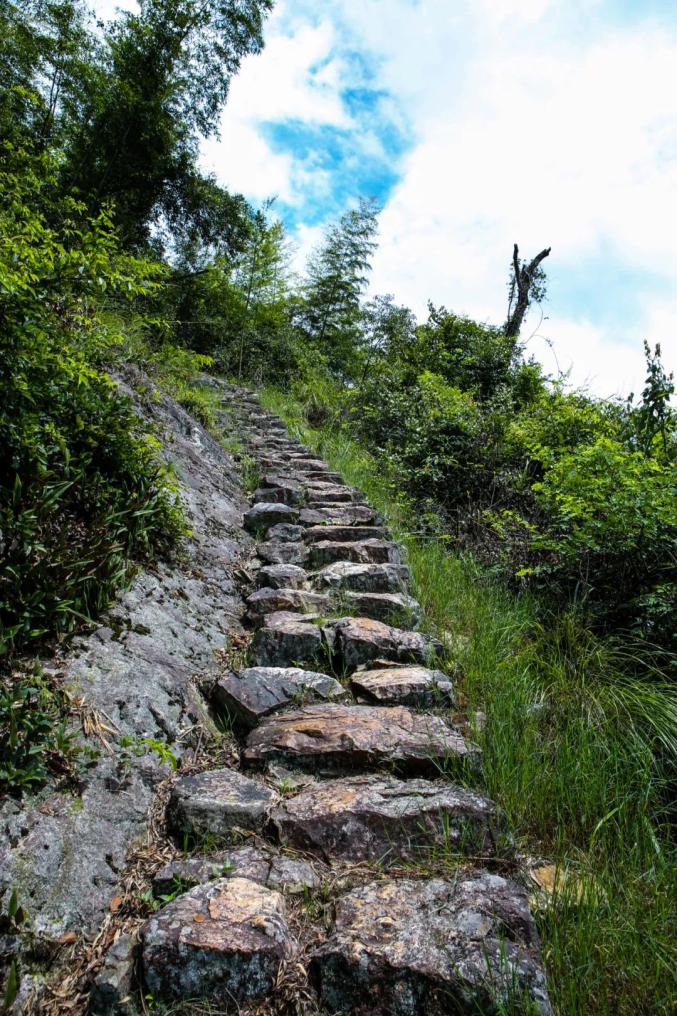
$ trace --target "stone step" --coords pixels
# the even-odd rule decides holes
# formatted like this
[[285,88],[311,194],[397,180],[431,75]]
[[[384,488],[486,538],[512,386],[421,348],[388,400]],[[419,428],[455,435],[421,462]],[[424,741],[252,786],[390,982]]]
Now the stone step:
[[388,666],[356,671],[351,678],[351,687],[356,695],[362,696],[379,705],[400,705],[420,709],[437,707],[450,708],[455,705],[455,696],[452,683],[443,672],[419,666]]
[[247,531],[254,533],[263,532],[275,524],[282,523],[295,523],[299,517],[299,510],[293,506],[281,503],[260,502],[254,504],[252,508],[244,514],[244,525]]
[[303,538],[304,532],[304,527],[299,525],[288,523],[278,523],[268,529],[265,534],[265,541],[299,542]]
[[314,484],[305,484],[306,499],[307,503],[315,505],[328,504],[355,503],[359,502],[363,499],[361,493],[348,486],[312,483]]
[[289,564],[277,564],[275,565],[268,565],[260,569],[256,577],[257,587],[262,588],[268,587],[276,589],[302,589],[307,588],[309,581],[309,575],[305,570],[297,565]]
[[407,629],[415,629],[422,619],[422,612],[419,604],[414,598],[402,593],[380,593],[345,591],[334,592],[336,604],[335,613],[351,614]]
[[235,830],[261,831],[265,825],[270,808],[277,803],[278,795],[263,784],[249,778],[234,770],[222,768],[183,777],[173,786],[167,810],[168,825],[178,837],[185,835],[200,837],[208,835],[224,838],[230,837]]
[[214,685],[212,695],[213,703],[220,711],[226,711],[236,724],[251,730],[264,717],[292,704],[298,705],[303,702],[323,700],[334,700],[347,697],[348,691],[338,680],[323,673],[294,668],[276,667],[253,667],[223,676]]
[[397,545],[389,541],[373,539],[357,542],[341,542],[329,539],[309,544],[309,564],[311,568],[319,569],[326,565],[337,562],[385,564],[383,563],[402,564],[401,550]]
[[322,628],[303,615],[296,613],[281,611],[264,616],[262,627],[257,631],[252,644],[252,656],[256,665],[285,667],[303,665],[323,665],[326,659],[326,646],[322,633]]
[[271,821],[282,844],[321,855],[328,863],[334,858],[355,862],[378,859],[385,865],[399,864],[403,860],[427,862],[437,854],[452,855],[490,856],[495,854],[497,837],[504,832],[505,823],[490,799],[445,781],[400,780],[388,774],[347,778],[317,783],[294,797],[285,799],[271,814]]
[[322,589],[348,590],[356,592],[375,593],[395,593],[406,588],[410,580],[410,572],[407,566],[397,564],[358,564],[347,562],[337,562],[323,568],[310,576],[310,581],[315,588]]
[[368,1016],[410,1016],[418,1014],[514,1012],[526,1012],[528,999],[534,1012],[544,1016],[551,1014],[537,931],[529,910],[527,893],[514,882],[486,872],[459,875],[452,880],[374,882],[350,892],[337,901],[334,928],[328,940],[318,948],[312,959],[312,972],[319,986],[320,1001],[327,1012]]
[[294,564],[302,566],[307,562],[309,554],[306,545],[300,542],[287,542],[279,540],[270,540],[258,544],[256,550],[257,556],[268,564]]
[[296,490],[289,486],[280,486],[273,487],[260,487],[256,489],[253,495],[253,499],[255,503],[280,503],[297,507],[305,503],[303,491],[300,485]]
[[250,765],[279,763],[317,770],[333,770],[349,771],[386,767],[406,774],[437,775],[448,764],[462,764],[475,768],[479,763],[479,749],[437,716],[417,714],[401,707],[354,706],[330,703],[310,706],[266,719],[248,737],[243,760]]
[[247,598],[248,618],[254,623],[260,623],[265,616],[272,613],[286,611],[311,613],[330,614],[332,610],[332,601],[328,594],[292,588],[276,588],[264,587],[258,589]]
[[377,659],[385,659],[393,662],[429,664],[442,650],[442,645],[435,639],[422,633],[403,630],[383,623],[365,618],[348,617],[327,623],[323,629],[323,635],[328,644],[332,659],[336,661],[335,669],[351,672],[364,664]]
[[179,858],[164,865],[153,877],[153,890],[156,895],[169,894],[176,891],[177,883],[186,889],[222,878],[244,878],[287,894],[294,895],[302,894],[308,890],[314,891],[321,888],[323,879],[328,873],[324,864],[315,858],[312,864],[303,858],[292,857],[268,847],[243,846],[204,855]]
[[379,522],[379,517],[374,510],[365,505],[345,504],[338,507],[324,506],[320,508],[303,508],[300,514],[299,521],[308,526],[322,525],[329,526],[349,526],[355,524],[365,524],[370,525]]
[[299,950],[288,923],[282,894],[245,878],[219,879],[199,886],[181,895],[150,918],[140,931],[142,972],[146,987],[155,999],[174,1002],[199,999],[209,1004],[224,1006],[268,994],[274,987],[282,964],[293,959]]
[[388,536],[387,530],[383,527],[376,526],[342,525],[331,526],[328,533],[328,525],[316,525],[307,527],[304,533],[304,538],[307,543],[315,543],[325,541],[329,538],[340,543],[361,542],[372,540],[381,540]]

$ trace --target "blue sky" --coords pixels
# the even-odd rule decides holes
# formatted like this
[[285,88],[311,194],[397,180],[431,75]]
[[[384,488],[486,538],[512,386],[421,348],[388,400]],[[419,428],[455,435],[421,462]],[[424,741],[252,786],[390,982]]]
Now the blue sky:
[[507,271],[514,241],[527,256],[549,245],[549,296],[543,321],[535,313],[522,332],[530,350],[551,370],[571,368],[571,379],[605,395],[640,390],[643,378],[642,338],[662,343],[666,362],[677,368],[677,4],[663,0],[327,0],[279,0],[266,28],[266,50],[247,60],[233,83],[219,138],[203,146],[203,163],[225,183],[257,202],[276,194],[276,207],[298,244],[298,264],[322,235],[323,226],[362,196],[377,196],[382,204],[380,247],[373,267],[373,291],[388,292],[423,316],[429,300],[485,321],[500,322],[505,315]]

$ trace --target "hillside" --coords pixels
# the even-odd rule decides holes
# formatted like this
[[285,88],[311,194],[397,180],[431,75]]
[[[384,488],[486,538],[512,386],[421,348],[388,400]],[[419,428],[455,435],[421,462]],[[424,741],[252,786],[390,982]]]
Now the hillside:
[[369,289],[382,209],[357,193],[329,225],[301,271],[294,270],[290,238],[271,201],[257,208],[201,170],[200,145],[216,133],[232,77],[261,49],[270,0],[141,0],[137,9],[98,26],[84,0],[10,0],[0,12],[0,847],[0,1004],[13,1013],[364,1014],[472,1013],[613,1016],[671,1013],[676,992],[671,922],[674,894],[674,782],[677,751],[677,419],[674,382],[657,347],[644,343],[647,378],[640,394],[605,400],[545,372],[519,334],[527,313],[544,302],[556,246],[525,257],[514,245],[505,322],[476,321],[431,303],[425,316]]

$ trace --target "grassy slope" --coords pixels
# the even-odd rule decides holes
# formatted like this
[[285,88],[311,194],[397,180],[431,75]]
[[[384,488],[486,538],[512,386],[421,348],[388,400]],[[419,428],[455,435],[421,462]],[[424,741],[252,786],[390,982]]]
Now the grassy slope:
[[563,615],[545,626],[528,596],[516,596],[441,541],[416,536],[416,514],[391,487],[385,470],[357,445],[329,428],[311,430],[295,400],[275,389],[267,389],[262,400],[351,483],[361,488],[374,506],[386,516],[397,537],[407,548],[417,596],[425,609],[428,624],[444,637],[462,677],[461,688],[468,710],[483,710],[487,724],[481,733],[487,790],[505,809],[523,850],[552,859],[557,865],[556,886],[549,906],[538,914],[554,1005],[558,1016],[664,1014],[674,1011],[677,989],[671,919],[677,870],[663,835],[662,803],[666,795],[666,771],[656,761],[657,754],[674,756],[677,733],[677,702],[674,692],[657,678],[648,684],[624,677],[627,652],[597,641],[573,615]]

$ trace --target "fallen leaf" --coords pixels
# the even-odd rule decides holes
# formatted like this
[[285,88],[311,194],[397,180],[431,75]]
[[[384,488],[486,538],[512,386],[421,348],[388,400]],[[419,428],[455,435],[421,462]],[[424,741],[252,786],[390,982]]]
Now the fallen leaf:
[[206,921],[206,917],[203,913],[199,913],[195,915],[194,916],[194,922],[197,923],[203,923]]
[[124,901],[122,896],[115,896],[111,901],[109,907],[111,913],[115,913],[119,911]]
[[537,868],[531,869],[530,874],[532,879],[539,887],[547,892],[552,893],[555,889],[557,878],[557,869],[555,865],[545,865]]
[[56,940],[59,945],[66,945],[75,943],[77,940],[77,935],[74,931],[70,931],[65,933]]

